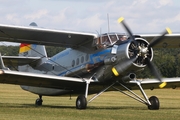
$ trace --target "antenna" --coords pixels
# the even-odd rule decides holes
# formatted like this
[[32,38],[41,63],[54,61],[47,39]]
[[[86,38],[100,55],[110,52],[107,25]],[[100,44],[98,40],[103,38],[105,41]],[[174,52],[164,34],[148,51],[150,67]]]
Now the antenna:
[[109,14],[107,12],[107,16],[108,26],[108,34],[110,32],[109,19]]

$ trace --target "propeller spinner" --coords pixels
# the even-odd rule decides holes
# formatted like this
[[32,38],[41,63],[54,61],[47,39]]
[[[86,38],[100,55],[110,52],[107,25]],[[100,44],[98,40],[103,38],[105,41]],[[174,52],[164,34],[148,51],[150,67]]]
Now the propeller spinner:
[[137,62],[139,62],[140,59],[143,60],[154,76],[161,82],[162,82],[159,86],[161,88],[165,87],[167,83],[162,81],[160,73],[159,73],[157,68],[154,64],[150,59],[151,58],[147,56],[151,55],[149,53],[150,49],[161,41],[162,41],[165,35],[167,34],[171,34],[171,30],[168,28],[161,34],[162,35],[154,38],[154,40],[153,38],[149,44],[145,45],[137,42],[134,37],[131,31],[125,22],[123,17],[122,17],[118,19],[118,22],[121,23],[129,35],[129,36],[132,41],[132,43],[134,47],[134,51],[137,51],[136,56],[133,56],[130,60],[123,64],[126,66],[124,66],[120,65],[122,66],[113,67],[112,69],[113,73],[117,76],[119,75],[117,71],[120,71],[117,69],[127,68],[129,64],[126,63]]

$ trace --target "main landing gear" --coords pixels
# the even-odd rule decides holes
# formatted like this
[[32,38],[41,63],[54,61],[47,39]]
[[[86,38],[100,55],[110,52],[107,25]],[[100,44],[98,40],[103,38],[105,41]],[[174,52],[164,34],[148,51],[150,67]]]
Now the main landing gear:
[[87,105],[87,101],[85,96],[83,95],[79,95],[76,100],[76,108],[79,109],[86,109]]
[[[116,82],[107,87],[101,91],[89,100],[87,101],[88,90],[90,82],[90,80],[89,80],[87,81],[86,82],[86,88],[85,95],[79,95],[76,100],[76,108],[79,109],[86,109],[88,103],[89,103],[99,96],[104,92],[110,88],[111,87],[112,87],[116,90],[136,100],[146,105],[147,105],[148,109],[151,110],[158,110],[160,106],[160,103],[157,97],[155,96],[153,96],[148,99],[148,98],[143,89],[141,85],[141,82],[137,80],[131,81],[129,82],[132,84],[137,84],[144,98],[144,99],[135,93],[127,87],[119,82]],[[115,84],[119,84],[122,87],[128,91],[126,92],[114,86]]]
[[43,102],[42,98],[42,94],[41,96],[40,94],[38,99],[36,99],[35,104],[37,106],[42,106],[42,102]]

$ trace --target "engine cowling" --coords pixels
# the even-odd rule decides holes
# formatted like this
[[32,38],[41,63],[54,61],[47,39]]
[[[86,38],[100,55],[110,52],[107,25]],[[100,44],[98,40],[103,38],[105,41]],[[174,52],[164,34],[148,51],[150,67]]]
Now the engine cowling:
[[[134,63],[134,65],[141,67],[145,67],[147,65],[146,61],[147,57],[151,62],[153,58],[153,49],[150,47],[148,47],[149,44],[145,39],[141,38],[137,38],[135,39],[137,42],[138,48],[134,48],[134,43],[132,43],[130,44],[128,54],[131,60],[133,57],[136,57],[136,60],[132,63]],[[133,53],[134,55],[131,54]]]
[[148,47],[149,43],[144,39],[139,37],[140,38],[135,38],[135,41],[129,40],[125,43],[124,44],[120,44],[117,50],[117,61],[118,61],[116,65],[112,68],[112,70],[115,76],[120,76],[118,75],[126,73],[126,71],[131,71],[135,72],[139,70],[140,69],[144,68],[147,64],[146,59],[149,59],[151,62],[153,58],[153,52],[152,48]]

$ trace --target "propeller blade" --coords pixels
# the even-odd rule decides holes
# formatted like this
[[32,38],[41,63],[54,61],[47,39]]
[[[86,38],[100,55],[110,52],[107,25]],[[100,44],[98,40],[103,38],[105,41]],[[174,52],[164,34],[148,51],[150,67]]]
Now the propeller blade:
[[170,29],[171,28],[165,28],[167,29],[163,32],[161,36],[156,37],[153,39],[151,41],[148,47],[152,47],[158,43],[163,40],[164,36],[167,34],[171,34],[172,33]]
[[123,17],[121,17],[118,19],[118,23],[122,23],[123,26],[128,33],[131,39],[135,40],[133,35],[131,31],[125,22]]
[[153,62],[151,62],[149,58],[146,58],[146,62],[148,67],[154,76],[160,81],[162,81],[161,78],[161,76],[158,71],[156,67]]
[[[147,65],[150,69],[154,75],[159,81],[163,83],[161,83],[159,86],[161,88],[165,87],[167,84],[166,82],[163,82],[162,81],[161,78],[161,77],[156,68],[155,69],[155,65],[153,63],[152,64],[148,58],[147,60]],[[167,34],[171,34],[172,33],[170,29],[171,28],[166,28],[166,29],[162,34],[161,36],[157,37],[155,37],[155,38],[151,40],[150,45],[149,43],[148,47],[152,47],[159,43],[159,42],[163,40],[164,36]]]
[[163,83],[160,84],[159,87],[161,88],[165,87],[167,83],[165,82],[163,82],[162,81],[161,76],[158,70],[154,64],[154,63],[149,60],[149,58],[146,58],[147,65],[150,70],[155,77],[161,82]]

